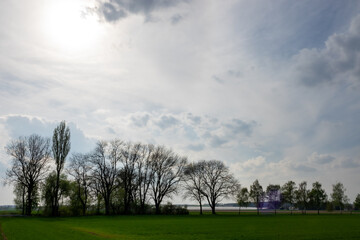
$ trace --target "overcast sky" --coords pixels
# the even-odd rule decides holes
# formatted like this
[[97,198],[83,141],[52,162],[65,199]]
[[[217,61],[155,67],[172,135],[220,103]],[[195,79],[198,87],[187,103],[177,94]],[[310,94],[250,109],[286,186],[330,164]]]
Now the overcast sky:
[[[224,161],[244,186],[248,186],[257,178],[265,188],[269,183],[280,184],[292,179],[297,183],[306,179],[309,187],[315,181],[320,181],[330,195],[332,185],[339,181],[343,183],[352,202],[360,191],[360,1],[343,0],[263,1],[138,0],[83,1],[79,0],[45,0],[21,1],[1,0],[0,8],[0,177],[4,178],[11,161],[4,149],[9,140],[34,133],[50,137],[54,128],[62,119],[70,125],[72,136],[72,152],[90,152],[97,140],[117,138],[165,145],[192,161],[216,159]],[[0,185],[0,204],[13,204],[12,188]]]

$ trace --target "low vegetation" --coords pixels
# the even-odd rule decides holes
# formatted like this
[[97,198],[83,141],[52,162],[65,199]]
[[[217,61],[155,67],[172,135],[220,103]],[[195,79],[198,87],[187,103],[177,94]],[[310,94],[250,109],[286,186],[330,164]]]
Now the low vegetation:
[[206,214],[202,215],[194,214],[187,216],[97,216],[62,218],[44,218],[40,217],[24,218],[0,218],[0,223],[7,239],[35,239],[39,240],[46,239],[116,239],[164,239],[168,240],[177,239],[266,239],[337,239],[358,239],[360,235],[360,214],[329,215],[331,214],[318,215],[286,214],[256,216],[256,212],[252,213],[245,213],[239,216],[235,213],[220,214],[216,215]]

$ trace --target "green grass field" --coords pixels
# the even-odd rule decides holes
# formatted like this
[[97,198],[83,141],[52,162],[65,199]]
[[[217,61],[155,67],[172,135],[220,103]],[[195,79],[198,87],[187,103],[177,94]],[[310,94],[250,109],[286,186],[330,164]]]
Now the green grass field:
[[25,239],[51,240],[62,239],[158,239],[224,239],[228,240],[235,239],[360,239],[360,215],[291,215],[268,215],[258,216],[251,214],[247,214],[240,216],[233,214],[220,214],[215,216],[207,215],[201,216],[193,214],[189,216],[102,216],[55,218],[33,217],[4,217],[0,218],[1,229],[8,240]]

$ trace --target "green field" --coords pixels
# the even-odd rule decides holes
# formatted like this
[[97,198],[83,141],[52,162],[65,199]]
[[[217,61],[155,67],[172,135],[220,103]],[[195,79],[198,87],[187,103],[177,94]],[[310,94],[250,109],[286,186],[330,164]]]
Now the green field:
[[228,240],[235,239],[360,239],[360,215],[291,215],[268,215],[258,216],[251,214],[239,216],[234,214],[213,215],[168,216],[102,216],[55,218],[33,217],[4,217],[0,218],[1,229],[8,240],[23,239],[53,240],[60,239],[178,239],[224,239]]

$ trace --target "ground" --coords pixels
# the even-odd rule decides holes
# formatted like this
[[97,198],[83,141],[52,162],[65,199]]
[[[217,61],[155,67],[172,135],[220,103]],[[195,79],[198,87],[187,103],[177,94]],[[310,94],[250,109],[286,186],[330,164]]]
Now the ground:
[[236,215],[235,213],[213,215],[202,216],[194,214],[187,216],[103,216],[56,218],[34,217],[1,217],[0,222],[2,231],[8,240],[23,239],[49,239],[53,240],[60,239],[164,239],[170,240],[175,239],[287,239],[360,239],[360,214],[346,214],[340,215],[336,214],[310,215],[290,215],[286,214],[257,216],[253,214]]

